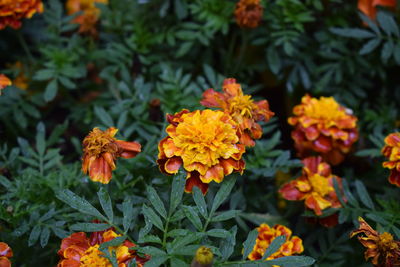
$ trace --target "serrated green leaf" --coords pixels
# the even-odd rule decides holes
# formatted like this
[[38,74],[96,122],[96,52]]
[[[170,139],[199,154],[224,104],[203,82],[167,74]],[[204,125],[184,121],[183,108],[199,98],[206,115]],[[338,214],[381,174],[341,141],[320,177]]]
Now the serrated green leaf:
[[114,218],[113,210],[111,200],[109,195],[107,191],[106,191],[103,186],[97,193],[99,200],[103,210],[110,221],[112,222]]
[[242,258],[243,260],[247,258],[251,251],[253,250],[254,246],[255,243],[258,236],[258,231],[257,229],[253,229],[249,234],[247,238],[243,244],[243,253]]
[[193,186],[193,198],[195,202],[198,209],[199,209],[200,213],[203,217],[203,218],[207,219],[208,215],[207,209],[207,205],[205,201],[204,196],[200,189],[199,188],[195,186],[194,188]]
[[38,225],[35,225],[30,234],[28,241],[28,245],[29,247],[35,244],[38,240],[41,233],[41,226],[37,224]]
[[163,228],[163,224],[160,218],[155,212],[152,208],[149,207],[144,204],[142,208],[143,215],[147,217],[148,220],[154,225],[161,230],[165,230]]
[[367,191],[367,190],[362,182],[358,180],[356,180],[355,184],[357,192],[362,203],[367,207],[373,209],[375,208],[373,203]]
[[192,223],[196,228],[196,229],[200,231],[201,230],[203,226],[201,220],[198,215],[196,211],[193,207],[189,206],[182,206],[183,210],[184,211],[186,216]]
[[287,257],[283,257],[267,261],[270,264],[288,267],[299,267],[308,266],[312,265],[315,261],[316,260],[312,258],[307,256],[285,256]]
[[114,124],[112,117],[106,112],[104,108],[96,106],[94,107],[94,111],[99,120],[106,126],[109,127],[113,126]]
[[50,235],[50,229],[48,227],[44,227],[42,230],[40,237],[40,243],[42,248],[44,248],[48,243],[48,242]]
[[275,238],[274,239],[266,250],[262,258],[262,260],[264,260],[271,256],[274,253],[286,242],[286,236],[282,235]]
[[45,134],[45,127],[43,123],[41,122],[39,122],[37,126],[36,141],[36,149],[41,157],[44,155],[46,147]]
[[156,211],[164,218],[167,218],[167,212],[164,205],[162,200],[161,199],[158,195],[156,191],[153,187],[149,186],[147,188],[148,198]]
[[210,220],[213,222],[223,221],[231,219],[237,216],[240,212],[239,210],[230,210],[217,214],[219,215],[215,216]]
[[376,36],[374,33],[367,30],[355,28],[330,28],[330,31],[335,34],[346,37],[363,39],[364,38],[372,38]]
[[221,238],[224,238],[230,234],[229,231],[222,229],[212,229],[210,230],[209,230],[205,233],[209,236]]
[[170,201],[169,214],[173,214],[173,213],[180,203],[183,195],[186,175],[183,171],[177,175],[173,177],[172,187]]
[[229,195],[235,184],[236,180],[233,176],[229,176],[225,178],[222,184],[213,201],[213,204],[211,209],[211,213],[214,213],[219,207],[226,199]]
[[99,248],[101,250],[103,250],[109,247],[114,247],[118,246],[124,242],[127,238],[126,236],[118,236],[111,240],[106,242],[102,243]]
[[58,90],[58,86],[57,79],[52,79],[47,85],[45,89],[44,95],[43,96],[45,101],[48,102],[54,99],[56,95]]
[[366,43],[365,43],[359,51],[360,56],[361,55],[364,55],[369,53],[373,51],[374,49],[378,47],[381,42],[381,39],[379,38],[375,38],[370,40]]
[[71,225],[70,228],[73,231],[92,232],[96,232],[105,230],[111,227],[109,224],[101,223],[78,223]]
[[123,216],[123,224],[124,232],[128,232],[133,219],[132,220],[133,214],[133,206],[131,198],[128,198],[128,196],[122,204]]

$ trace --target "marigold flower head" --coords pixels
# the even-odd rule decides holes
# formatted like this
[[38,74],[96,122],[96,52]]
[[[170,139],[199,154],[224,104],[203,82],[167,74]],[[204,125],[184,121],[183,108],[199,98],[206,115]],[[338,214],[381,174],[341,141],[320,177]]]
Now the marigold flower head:
[[118,130],[118,129],[111,127],[104,131],[97,128],[94,128],[85,138],[82,143],[83,147],[82,170],[86,175],[88,173],[91,180],[105,184],[110,182],[112,175],[112,170],[116,169],[115,161],[118,157],[129,158],[135,157],[141,150],[141,145],[136,142],[130,142],[118,140],[114,137]]
[[396,7],[396,0],[358,0],[358,9],[367,16],[374,20],[376,17],[377,10],[377,6]]
[[263,121],[267,122],[274,114],[273,112],[269,110],[269,105],[267,100],[265,100],[254,102],[250,95],[244,95],[241,87],[234,78],[224,79],[223,86],[223,93],[217,92],[212,89],[206,90],[203,94],[203,98],[200,102],[203,106],[220,108],[225,112],[229,113],[233,119],[238,125],[240,143],[246,146],[254,146],[255,143],[254,139],[259,139],[262,135],[262,127],[256,122]]
[[260,3],[260,0],[241,0],[236,4],[236,8],[234,13],[236,18],[236,21],[239,26],[243,28],[256,28],[259,24],[262,18],[263,12],[263,8]]
[[24,18],[30,18],[36,13],[43,13],[43,4],[41,0],[0,0],[0,30],[1,30],[8,26],[14,29],[20,28],[22,23],[21,20]]
[[248,259],[252,260],[260,260],[263,256],[266,250],[275,238],[284,235],[286,238],[286,242],[274,253],[265,260],[269,260],[301,253],[305,250],[302,243],[302,239],[296,236],[292,236],[292,231],[288,228],[282,225],[278,224],[272,227],[266,224],[261,224],[257,229],[259,233],[254,246],[253,251],[249,254]]
[[80,11],[84,13],[74,18],[73,23],[80,24],[79,33],[87,33],[92,35],[96,35],[97,33],[95,26],[100,16],[100,10],[96,7],[96,3],[108,4],[108,0],[67,0],[66,5],[67,14],[70,15],[74,14]]
[[383,167],[385,168],[389,168],[391,172],[390,171],[389,182],[399,187],[400,187],[400,133],[396,132],[396,133],[389,134],[385,139],[385,144],[386,144],[382,149],[382,153],[388,160],[383,163]]
[[294,140],[296,148],[300,157],[306,156],[312,152],[317,152],[328,162],[335,165],[340,163],[344,159],[344,155],[350,151],[352,145],[358,138],[358,132],[356,126],[357,118],[351,114],[351,110],[345,108],[337,103],[333,97],[322,97],[318,99],[305,95],[302,99],[301,104],[294,107],[293,112],[295,116],[288,118],[288,123],[295,127],[291,135]]
[[280,188],[279,192],[285,199],[295,201],[304,200],[306,208],[313,210],[316,215],[322,215],[323,210],[331,207],[334,208],[339,208],[341,206],[333,186],[333,181],[335,178],[339,185],[341,185],[341,178],[334,175],[332,175],[330,167],[327,163],[323,162],[321,157],[309,157],[302,161],[304,165],[301,176],[285,184]]
[[6,76],[4,74],[0,74],[0,96],[2,92],[1,90],[8,86],[10,86],[12,83],[10,79]]
[[0,242],[0,266],[3,267],[11,267],[11,263],[9,259],[13,256],[13,252],[11,248],[6,243],[2,242]]
[[[90,267],[97,266],[112,267],[111,262],[105,257],[103,252],[98,249],[102,243],[110,241],[117,237],[121,236],[116,233],[111,229],[99,232],[94,232],[88,238],[84,232],[75,233],[62,240],[61,247],[58,253],[60,260],[57,266],[60,267]],[[130,249],[136,245],[126,239],[123,243],[118,246],[109,248],[110,253],[115,252],[118,264],[119,267],[126,267],[131,260],[135,258],[137,266],[142,267],[146,261],[148,261],[150,257],[146,255],[145,257],[139,257],[134,249]]]
[[197,250],[194,258],[191,264],[191,267],[211,267],[212,265],[213,258],[214,256],[210,248],[203,246],[202,246],[197,249]]
[[159,142],[158,146],[159,152],[157,162],[161,171],[169,175],[176,174],[182,165],[187,172],[185,192],[191,192],[193,186],[198,186],[202,191],[204,195],[207,192],[208,184],[212,181],[219,183],[223,180],[224,176],[228,175],[235,171],[242,173],[245,165],[241,155],[246,151],[244,145],[238,143],[239,141],[237,134],[236,124],[229,114],[220,111],[206,110],[190,112],[186,109],[173,115],[167,115],[167,119],[170,124],[166,129],[168,136]]
[[400,266],[400,242],[396,240],[393,240],[393,236],[387,232],[380,234],[372,228],[368,224],[363,218],[359,217],[358,219],[360,224],[359,228],[355,230],[350,233],[350,238],[356,235],[358,239],[363,246],[367,248],[364,254],[366,262],[370,258],[372,258],[372,265],[379,267],[389,267]]

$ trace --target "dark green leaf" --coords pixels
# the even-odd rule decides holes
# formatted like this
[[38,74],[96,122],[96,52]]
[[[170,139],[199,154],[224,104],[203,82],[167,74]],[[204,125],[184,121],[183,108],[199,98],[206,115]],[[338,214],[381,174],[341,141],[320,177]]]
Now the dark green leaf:
[[247,258],[250,253],[253,249],[257,238],[258,236],[258,231],[257,229],[253,229],[249,234],[247,238],[243,244],[243,253],[242,258],[243,260]]
[[35,244],[38,240],[41,233],[41,229],[42,230],[40,225],[38,224],[36,225],[35,225],[30,234],[28,242],[28,246],[31,246]]
[[164,218],[167,218],[167,212],[163,203],[163,202],[158,195],[156,191],[153,187],[149,186],[147,188],[148,198],[156,211]]
[[208,217],[207,206],[206,202],[205,201],[204,196],[201,191],[198,187],[193,187],[193,198],[199,210],[201,215],[206,219]]
[[114,217],[111,200],[109,195],[107,191],[106,191],[103,186],[97,193],[102,208],[109,219],[112,223]]
[[43,96],[45,101],[48,102],[54,99],[57,93],[58,89],[58,84],[56,79],[52,79],[47,85]]
[[355,184],[357,192],[362,203],[367,207],[373,209],[375,208],[373,203],[367,191],[367,190],[362,182],[358,180],[356,180]]
[[274,253],[286,242],[286,236],[282,235],[275,238],[266,250],[262,258],[262,260],[264,260],[271,256]]
[[111,227],[109,224],[101,223],[78,223],[71,225],[70,228],[73,231],[92,232],[102,231],[107,229]]
[[286,267],[297,267],[308,266],[312,265],[315,261],[313,258],[306,256],[285,256],[287,257],[283,257],[267,261],[270,264],[278,265]]
[[203,226],[201,220],[198,215],[196,211],[193,207],[189,206],[182,206],[183,210],[184,211],[186,216],[192,223],[196,228],[196,229],[200,231],[201,230]]
[[133,206],[131,198],[128,198],[128,196],[122,204],[123,210],[123,224],[124,230],[125,232],[129,231],[129,229],[133,219]]
[[184,176],[186,176],[185,172],[182,171],[173,177],[172,188],[171,192],[170,203],[169,214],[173,213],[180,203],[182,199],[186,177]]
[[144,204],[142,208],[143,215],[147,217],[148,220],[154,225],[161,230],[165,230],[163,228],[163,224],[160,218],[155,212],[152,208],[149,207]]
[[211,213],[214,213],[225,200],[229,195],[232,189],[235,184],[236,180],[233,176],[227,176],[222,183],[221,187],[217,193],[213,201],[213,204],[211,209]]

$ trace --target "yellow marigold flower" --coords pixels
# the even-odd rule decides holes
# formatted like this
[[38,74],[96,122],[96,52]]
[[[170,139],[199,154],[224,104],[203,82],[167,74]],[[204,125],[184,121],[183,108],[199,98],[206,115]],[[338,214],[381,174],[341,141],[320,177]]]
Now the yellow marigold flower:
[[71,15],[80,11],[84,13],[76,17],[73,21],[73,23],[80,24],[79,33],[86,33],[90,34],[94,36],[98,34],[97,33],[95,26],[100,16],[100,10],[96,7],[96,3],[108,4],[108,0],[67,0],[66,5],[67,15]]
[[9,259],[13,256],[13,252],[11,248],[6,243],[2,242],[0,242],[0,266],[3,267],[11,267],[11,263]]
[[387,232],[380,234],[369,226],[363,218],[359,217],[358,219],[360,224],[359,228],[355,230],[350,233],[350,238],[356,235],[358,239],[363,246],[367,248],[364,254],[366,262],[370,258],[372,258],[372,265],[380,267],[389,267],[400,266],[400,242],[396,240],[393,240],[393,236]]
[[[97,266],[112,267],[111,262],[105,257],[103,252],[99,250],[100,245],[105,242],[110,241],[121,235],[116,234],[112,229],[107,229],[109,230],[92,233],[89,238],[85,235],[87,234],[83,232],[74,233],[66,238],[63,239],[61,243],[61,247],[58,253],[60,260],[57,267],[90,267]],[[131,249],[135,244],[127,240],[125,240],[122,244],[116,247],[110,247],[109,249],[110,253],[115,252],[118,264],[119,267],[126,267],[132,259],[135,259],[137,266],[142,267],[146,261],[150,260],[150,256],[141,257],[137,255],[135,250]]]
[[14,29],[20,28],[22,23],[21,20],[24,18],[30,18],[36,13],[43,13],[43,4],[41,0],[0,0],[0,30],[1,30],[8,26]]
[[105,131],[95,128],[84,138],[83,143],[82,171],[86,174],[88,173],[91,180],[105,184],[110,182],[112,175],[112,170],[116,169],[115,161],[118,157],[129,158],[135,157],[141,150],[141,145],[136,142],[130,142],[118,140],[114,137],[118,130],[118,129],[111,127]]
[[289,118],[288,123],[295,127],[291,134],[300,157],[306,156],[311,152],[317,152],[328,162],[334,165],[338,164],[344,159],[344,155],[349,152],[352,145],[358,138],[358,132],[356,126],[357,118],[352,115],[352,111],[338,104],[333,97],[322,97],[318,99],[305,95],[302,99],[301,104],[294,107],[293,112],[295,116]]
[[186,192],[191,192],[193,186],[198,186],[204,194],[207,192],[208,184],[212,181],[219,183],[223,180],[224,176],[228,175],[235,171],[242,173],[245,165],[241,155],[246,151],[244,145],[238,143],[239,141],[237,134],[236,124],[229,115],[220,111],[207,110],[190,112],[186,109],[173,115],[167,115],[167,119],[170,124],[166,129],[168,136],[160,141],[158,146],[159,152],[157,162],[161,171],[169,175],[176,174],[181,166],[187,171]]
[[389,182],[399,187],[400,187],[400,133],[396,132],[389,135],[385,138],[385,144],[386,144],[382,149],[382,153],[388,160],[383,163],[383,167],[385,168],[389,168],[391,171],[389,178]]
[[276,237],[284,235],[286,238],[286,242],[280,247],[281,248],[266,259],[269,260],[301,253],[305,250],[302,243],[302,239],[296,236],[292,236],[292,231],[288,228],[282,225],[278,224],[272,227],[266,224],[261,224],[257,229],[259,233],[254,246],[253,251],[249,254],[248,259],[253,261],[262,259],[264,253],[269,246]]
[[210,248],[203,246],[201,246],[196,252],[195,256],[191,264],[191,267],[211,267],[212,265],[213,258],[214,256]]
[[265,100],[254,102],[250,95],[244,95],[241,87],[234,78],[224,79],[223,86],[223,93],[217,92],[212,89],[206,90],[203,94],[203,98],[200,103],[207,107],[214,107],[222,109],[225,112],[229,113],[233,119],[238,124],[240,143],[246,146],[254,146],[255,143],[254,139],[259,139],[262,135],[262,127],[256,122],[263,121],[267,122],[274,114],[273,112],[269,110],[269,105],[267,100]]
[[263,12],[263,8],[260,3],[260,0],[239,0],[241,1],[237,2],[235,12],[234,12],[236,19],[237,24],[241,27],[246,28],[256,28],[259,24],[262,18]]
[[1,90],[8,86],[10,86],[12,83],[10,79],[6,76],[4,74],[0,74],[0,96],[2,92]]
[[304,167],[300,177],[285,184],[280,188],[279,192],[285,199],[298,201],[304,199],[306,208],[313,210],[316,215],[322,215],[322,210],[326,209],[330,207],[335,208],[339,208],[341,206],[333,186],[333,181],[335,178],[339,185],[341,185],[341,178],[334,175],[332,175],[330,167],[327,163],[323,162],[321,157],[310,157],[303,160]]

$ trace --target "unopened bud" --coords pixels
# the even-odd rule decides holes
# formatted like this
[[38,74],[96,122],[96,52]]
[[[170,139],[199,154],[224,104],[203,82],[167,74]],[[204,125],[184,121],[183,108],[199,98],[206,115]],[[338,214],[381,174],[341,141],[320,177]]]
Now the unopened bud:
[[196,254],[192,262],[191,267],[212,267],[213,256],[214,256],[210,248],[204,247],[206,246],[201,246],[196,252]]

